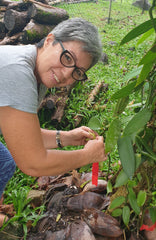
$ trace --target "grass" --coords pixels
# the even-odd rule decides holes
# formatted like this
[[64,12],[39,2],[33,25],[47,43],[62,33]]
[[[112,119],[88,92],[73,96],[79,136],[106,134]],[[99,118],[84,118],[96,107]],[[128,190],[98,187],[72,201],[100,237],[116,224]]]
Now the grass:
[[[81,125],[87,125],[91,116],[97,116],[103,124],[103,128],[99,133],[105,136],[105,134],[112,119],[113,115],[113,111],[115,103],[110,100],[111,95],[117,90],[121,88],[124,84],[124,80],[125,74],[129,72],[137,66],[141,58],[148,49],[153,39],[150,39],[137,47],[136,48],[137,39],[134,40],[123,46],[120,46],[121,39],[132,29],[141,23],[149,19],[148,11],[142,14],[142,10],[132,6],[132,0],[122,1],[118,0],[112,3],[112,11],[110,24],[107,23],[108,12],[109,8],[109,2],[107,1],[99,0],[97,3],[93,2],[74,4],[65,4],[57,5],[57,7],[62,7],[69,13],[70,17],[82,17],[93,23],[98,27],[103,46],[103,52],[108,55],[108,63],[106,66],[101,62],[88,71],[89,80],[84,83],[85,84],[78,83],[72,91],[66,107],[64,116],[59,127],[62,129],[68,130],[73,128],[73,117],[80,113],[83,117]],[[13,201],[11,192],[17,189],[23,188],[30,189],[36,187],[35,183],[35,179],[25,175],[18,168],[14,176],[10,181],[5,192],[5,202],[10,203]],[[105,110],[88,109],[85,103],[90,92],[96,85],[101,80],[109,84],[109,89],[105,94],[101,92],[96,96],[95,101],[99,102],[99,106],[106,105]],[[119,168],[118,161],[119,160],[117,150],[116,148],[111,155],[111,170],[115,171]],[[140,103],[140,95],[133,95],[130,100],[136,103]],[[125,118],[130,118],[133,113],[129,108],[124,113]],[[104,171],[108,171],[108,162],[106,162],[101,165],[101,169]],[[53,129],[57,127],[49,122],[43,125]],[[89,166],[85,168],[86,172],[91,167]],[[109,44],[112,41],[116,43],[113,45]],[[106,100],[108,100],[107,104],[106,104]]]

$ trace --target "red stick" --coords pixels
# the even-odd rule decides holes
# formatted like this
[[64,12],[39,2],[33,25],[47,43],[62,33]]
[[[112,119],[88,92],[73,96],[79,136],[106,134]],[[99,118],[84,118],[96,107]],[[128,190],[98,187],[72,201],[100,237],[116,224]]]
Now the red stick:
[[98,163],[93,163],[92,166],[92,184],[97,186],[98,182],[98,175],[99,167],[99,163],[97,162]]
[[151,225],[153,226],[144,225],[144,224],[140,227],[140,231],[144,230],[149,231],[154,231],[154,230],[156,227],[156,221],[155,224]]

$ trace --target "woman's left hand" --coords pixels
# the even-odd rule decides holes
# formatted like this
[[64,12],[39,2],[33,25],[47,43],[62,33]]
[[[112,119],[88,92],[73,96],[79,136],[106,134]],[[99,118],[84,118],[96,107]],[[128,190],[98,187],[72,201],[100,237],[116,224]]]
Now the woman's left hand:
[[88,127],[84,126],[81,126],[81,127],[68,131],[64,137],[64,139],[62,139],[64,144],[62,145],[66,146],[70,145],[71,146],[77,146],[84,145],[89,141],[87,140],[92,140],[96,138],[97,135],[98,137],[98,134],[94,131]]

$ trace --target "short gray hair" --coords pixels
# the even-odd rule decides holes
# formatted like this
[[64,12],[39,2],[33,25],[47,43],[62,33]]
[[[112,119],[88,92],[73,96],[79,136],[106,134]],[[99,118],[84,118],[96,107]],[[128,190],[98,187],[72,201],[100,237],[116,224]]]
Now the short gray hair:
[[50,33],[54,34],[55,39],[54,44],[58,41],[66,42],[69,41],[79,41],[83,43],[82,47],[84,52],[85,51],[91,54],[92,58],[92,63],[90,67],[94,66],[97,63],[101,56],[102,50],[102,46],[100,38],[97,27],[91,23],[84,19],[80,18],[72,18],[59,23]]

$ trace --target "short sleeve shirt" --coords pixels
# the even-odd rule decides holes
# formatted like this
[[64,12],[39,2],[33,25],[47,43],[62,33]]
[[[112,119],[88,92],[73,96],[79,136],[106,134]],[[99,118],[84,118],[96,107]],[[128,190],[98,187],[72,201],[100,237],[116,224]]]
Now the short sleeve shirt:
[[35,45],[22,45],[14,46],[7,45],[3,46],[0,46],[0,106],[9,106],[16,109],[27,112],[32,113],[36,113],[40,103],[46,92],[46,87],[42,84],[40,85],[39,94],[37,87],[37,80],[34,74],[35,65],[36,61],[37,53],[37,49]]

